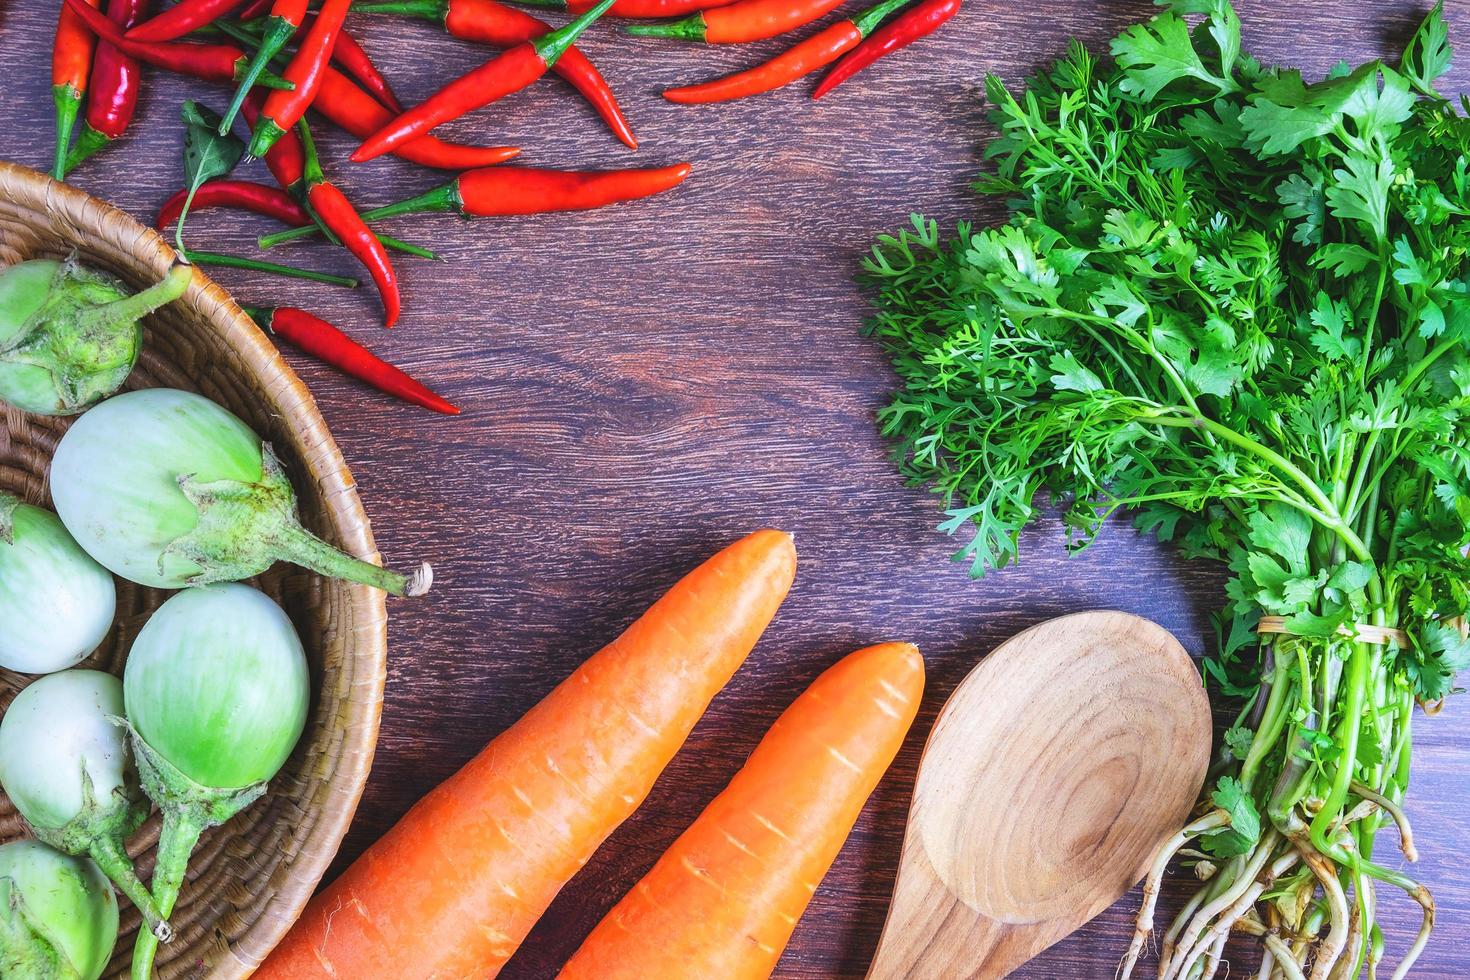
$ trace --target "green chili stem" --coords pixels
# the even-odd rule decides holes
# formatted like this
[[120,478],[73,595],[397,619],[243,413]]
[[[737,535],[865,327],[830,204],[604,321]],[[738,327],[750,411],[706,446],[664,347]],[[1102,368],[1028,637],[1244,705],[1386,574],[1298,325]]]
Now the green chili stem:
[[239,84],[229,107],[224,115],[218,132],[223,136],[228,133],[236,116],[249,92],[272,59],[285,45],[295,33],[299,25],[294,25],[284,18],[272,16],[267,19],[264,34],[259,39],[255,54],[241,74]]
[[190,250],[183,253],[188,260],[197,264],[246,269],[352,288],[356,288],[359,284],[357,279],[309,270],[304,270],[265,261],[213,252],[198,252]]
[[552,67],[581,34],[585,31],[611,7],[615,0],[602,0],[598,4],[562,27],[536,38],[531,42],[538,56],[548,68]]
[[99,131],[87,125],[77,137],[67,154],[63,168],[63,177],[68,174],[83,162],[109,144],[110,139]]
[[66,171],[66,161],[71,142],[71,138],[82,100],[82,94],[73,86],[64,84],[52,87],[55,106],[56,135],[52,174],[55,179],[60,180],[64,179]]
[[[258,239],[257,244],[263,249],[269,249],[289,241],[324,233],[323,229],[314,223],[262,236]],[[427,259],[438,260],[440,256],[432,250],[379,233],[375,233],[377,238],[385,247],[408,254]],[[364,221],[377,220],[373,217],[376,212],[366,212],[360,215]]]
[[853,17],[851,21],[861,37],[866,38],[892,13],[906,4],[910,0],[884,0],[884,1]]
[[448,3],[444,0],[385,0],[385,2],[362,2],[351,3],[350,12],[368,14],[395,14],[411,16],[427,20],[443,21],[448,12]]

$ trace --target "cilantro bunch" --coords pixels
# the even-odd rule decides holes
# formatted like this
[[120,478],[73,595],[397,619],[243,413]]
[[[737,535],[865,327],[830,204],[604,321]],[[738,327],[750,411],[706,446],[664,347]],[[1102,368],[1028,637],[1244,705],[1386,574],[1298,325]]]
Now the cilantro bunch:
[[1062,507],[1072,548],[1086,547],[1114,511],[1129,510],[1142,528],[1231,570],[1219,655],[1207,668],[1221,688],[1246,702],[1223,746],[1197,820],[1172,841],[1151,876],[1126,975],[1147,938],[1157,886],[1173,850],[1194,854],[1206,882],[1164,938],[1161,977],[1213,976],[1231,930],[1253,933],[1286,976],[1373,976],[1385,948],[1375,920],[1377,883],[1399,888],[1424,908],[1424,925],[1393,975],[1404,976],[1431,933],[1434,903],[1417,880],[1372,859],[1377,829],[1395,821],[1409,856],[1414,842],[1402,806],[1410,775],[1410,719],[1416,704],[1441,700],[1470,657],[1459,623],[1470,601],[1470,201],[1470,122],[1434,87],[1452,58],[1441,10],[1431,11],[1395,64],[1341,65],[1317,83],[1293,69],[1264,66],[1241,49],[1240,23],[1228,0],[1158,0],[1167,10],[1114,38],[1108,60],[1073,42],[1065,58],[1014,94],[993,76],[986,84],[998,130],[978,192],[1007,200],[1011,218],[994,229],[962,225],[952,239],[916,215],[912,228],[878,242],[862,276],[876,295],[872,332],[889,352],[902,386],[879,420],[907,477],[940,493],[949,508],[944,530],[971,533],[959,555],[977,576],[1015,560],[1020,530],[1051,502]]

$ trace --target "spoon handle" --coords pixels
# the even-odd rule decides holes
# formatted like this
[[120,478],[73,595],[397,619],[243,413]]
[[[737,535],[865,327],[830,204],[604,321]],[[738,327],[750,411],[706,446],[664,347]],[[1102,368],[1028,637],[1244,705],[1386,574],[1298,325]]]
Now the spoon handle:
[[905,851],[888,918],[866,980],[989,980],[1002,977],[1020,961],[1029,958],[1030,952],[1011,949],[1015,941],[1026,942],[1026,934],[1015,935],[1010,927],[966,906],[939,878],[923,852],[924,845],[911,834],[905,839]]

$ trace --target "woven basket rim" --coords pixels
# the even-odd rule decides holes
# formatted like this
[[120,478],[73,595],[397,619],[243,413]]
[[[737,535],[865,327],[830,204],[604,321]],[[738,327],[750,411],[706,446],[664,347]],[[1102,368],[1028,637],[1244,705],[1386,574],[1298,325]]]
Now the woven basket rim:
[[[311,828],[290,860],[285,882],[255,908],[254,920],[206,975],[213,980],[238,980],[249,975],[298,919],[341,846],[365,788],[377,743],[387,659],[386,598],[379,590],[348,583],[335,583],[355,612],[356,627],[345,643],[343,657],[352,663],[352,684],[364,695],[347,701],[345,710],[329,718],[313,717],[315,725],[330,725],[343,740],[342,764],[320,778],[333,788],[328,802],[315,813]],[[196,266],[193,282],[180,304],[191,303],[224,344],[241,353],[242,361],[261,360],[269,370],[257,373],[259,398],[303,444],[312,447],[312,463],[327,463],[344,484],[324,500],[329,530],[346,550],[372,561],[377,555],[371,528],[348,468],[311,394],[264,333],[225,291]],[[0,197],[44,215],[78,235],[126,240],[134,256],[161,276],[178,258],[163,236],[110,204],[26,166],[0,159]],[[104,235],[98,228],[104,223],[121,228],[121,234]]]

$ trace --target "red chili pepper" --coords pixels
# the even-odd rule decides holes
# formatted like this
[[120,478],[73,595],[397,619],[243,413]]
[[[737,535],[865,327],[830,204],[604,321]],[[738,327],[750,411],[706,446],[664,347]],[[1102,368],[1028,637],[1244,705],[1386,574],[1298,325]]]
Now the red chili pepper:
[[[532,15],[494,0],[388,0],[375,3],[354,3],[351,11],[372,14],[402,14],[439,22],[452,36],[505,49],[529,41],[553,30],[549,24]],[[551,68],[573,86],[593,107],[617,137],[630,148],[636,149],[637,141],[608,84],[590,60],[573,44]]]
[[[222,118],[220,134],[228,133],[245,97],[265,68],[295,34],[302,23],[307,11],[307,0],[273,0],[270,6],[270,15],[266,21],[254,55],[242,75],[229,107]],[[253,9],[260,4],[254,4],[241,14],[241,20],[252,19],[260,14]]]
[[817,20],[841,5],[842,0],[737,0],[732,4],[700,12],[680,20],[668,23],[631,25],[625,28],[627,33],[639,36],[666,37],[715,44],[745,43],[777,36]]
[[402,112],[403,108],[389,84],[364,48],[344,27],[339,33],[331,57],[346,73],[368,91],[380,102],[396,113]]
[[[563,171],[532,168],[495,167],[466,171],[452,181],[417,196],[362,213],[365,223],[405,214],[453,211],[463,217],[504,216],[594,209],[667,191],[683,182],[691,171],[691,164],[681,163],[660,168],[628,169],[602,171]],[[317,233],[318,228],[301,227],[261,237],[259,245],[267,249],[286,241]]]
[[[368,137],[394,119],[394,113],[379,103],[342,73],[330,68],[324,74],[313,108],[337,126],[360,139]],[[519,147],[492,147],[470,146],[446,142],[431,135],[424,135],[396,147],[391,152],[398,157],[432,168],[452,170],[462,170],[499,164],[520,154]]]
[[891,13],[910,0],[885,0],[855,17],[839,21],[766,62],[747,70],[704,83],[664,90],[665,99],[682,104],[701,104],[734,100],[780,88],[836,60],[845,52],[855,47]]
[[665,192],[682,183],[692,171],[689,162],[659,168],[625,169],[601,171],[563,171],[533,168],[489,168],[467,171],[451,182],[411,199],[365,213],[365,220],[375,220],[397,214],[431,211],[453,211],[463,216],[503,216],[592,209]]
[[[654,19],[685,16],[690,13],[726,5],[733,0],[616,0],[608,12],[610,16],[631,19]],[[595,6],[596,0],[518,0],[528,6],[565,11],[575,15],[583,13]]]
[[135,111],[141,76],[141,68],[136,57],[113,40],[144,15],[148,0],[110,0],[106,16],[80,0],[69,0],[72,9],[85,24],[92,24],[92,18],[108,27],[113,37],[96,30],[99,40],[94,56],[84,127],[70,151],[63,166],[63,173],[69,172],[82,162],[125,133]]
[[274,142],[301,119],[316,97],[324,73],[329,67],[330,58],[350,4],[350,0],[325,0],[317,16],[282,73],[283,77],[296,85],[292,91],[275,91],[267,98],[263,112],[254,129],[249,151],[252,156],[263,156]]
[[[306,165],[306,152],[297,133],[293,130],[276,142],[263,158],[282,190],[295,202],[305,200],[307,190],[304,178]],[[425,258],[438,258],[433,252],[380,234],[377,238],[389,248]],[[253,125],[263,104],[263,97],[253,91],[242,106],[248,123]],[[303,220],[290,220],[291,224],[309,226],[313,231],[318,229],[315,218],[302,206],[299,212]],[[277,217],[284,221],[288,220],[283,213]],[[197,197],[195,207],[199,207]]]
[[813,92],[813,99],[820,98],[845,81],[883,57],[900,49],[933,32],[957,14],[961,7],[961,0],[923,0],[868,38],[841,61],[825,76]]
[[[215,207],[242,209],[270,217],[293,226],[313,224],[312,216],[293,196],[282,189],[248,181],[220,179],[207,181],[197,189],[191,207],[191,213]],[[164,230],[178,220],[189,192],[187,188],[181,188],[160,207],[154,226]]]
[[400,369],[382,360],[331,324],[304,310],[288,307],[262,309],[245,307],[244,311],[264,329],[347,374],[367,383],[380,391],[416,405],[447,415],[459,415],[461,410]]
[[181,0],[173,6],[128,31],[127,37],[142,42],[158,42],[171,41],[211,24],[240,5],[245,0]]
[[368,269],[379,291],[385,310],[385,327],[392,327],[397,320],[401,309],[401,298],[396,274],[386,248],[364,221],[342,191],[329,182],[322,171],[309,129],[303,120],[298,123],[302,145],[306,156],[305,176],[307,204],[320,223],[338,237],[343,245]]
[[[75,122],[88,87],[96,41],[93,33],[87,30],[81,18],[66,5],[61,5],[52,53],[52,88],[55,107],[56,139],[52,175],[59,180],[65,176],[65,163]],[[101,0],[87,0],[95,8]]]
[[355,162],[365,162],[427,133],[435,127],[522,89],[544,75],[583,32],[612,5],[613,0],[602,0],[597,6],[567,25],[533,40],[519,44],[445,86],[417,106],[399,115],[365,140],[349,158]]
[[[88,29],[100,37],[99,56],[106,47],[115,47],[131,58],[177,73],[215,82],[231,82],[238,78],[246,65],[246,55],[239,47],[229,44],[203,44],[184,42],[140,42],[127,38],[118,26],[86,4],[85,0],[64,0],[69,8],[77,13]],[[287,84],[275,76],[267,74],[261,83],[268,87],[278,87]]]

